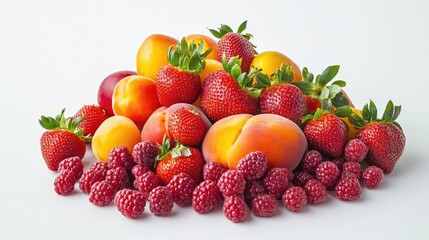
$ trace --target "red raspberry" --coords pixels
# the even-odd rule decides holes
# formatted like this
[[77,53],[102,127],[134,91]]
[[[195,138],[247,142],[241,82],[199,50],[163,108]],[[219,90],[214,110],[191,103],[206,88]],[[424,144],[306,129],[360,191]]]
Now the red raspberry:
[[268,192],[269,193],[274,195],[277,199],[281,197],[288,187],[289,179],[289,172],[287,168],[272,168],[263,179],[263,183]]
[[155,188],[162,185],[162,182],[158,175],[150,171],[146,173],[137,178],[134,182],[134,186],[139,190],[148,194],[150,192]]
[[84,166],[80,158],[76,156],[75,157],[71,157],[63,160],[59,163],[58,172],[61,172],[65,170],[69,170],[74,173],[75,177],[76,181],[77,180],[82,176],[83,172]]
[[145,173],[150,171],[150,169],[144,166],[140,165],[136,165],[132,168],[131,172],[135,178],[137,178]]
[[366,169],[365,170],[362,175],[363,181],[364,184],[370,189],[376,188],[382,181],[383,177],[383,171],[379,168],[375,166],[371,166]]
[[170,190],[163,186],[158,186],[151,191],[148,198],[149,208],[152,213],[157,216],[165,216],[171,213],[174,204],[173,197],[173,196]]
[[117,168],[109,169],[107,172],[105,180],[111,184],[115,189],[115,190],[119,190],[125,188],[128,184],[129,178],[126,169],[123,167],[115,167]]
[[102,172],[90,169],[90,170],[84,172],[82,176],[79,181],[79,186],[81,190],[85,193],[90,193],[90,190],[93,184],[104,180],[104,176],[103,176]]
[[131,155],[127,147],[123,146],[122,146],[111,149],[111,150],[108,157],[108,165],[109,169],[112,169],[118,167],[123,167],[128,171],[130,171],[135,164]]
[[251,181],[246,183],[245,194],[245,198],[250,202],[257,196],[261,194],[266,194],[267,192],[267,191],[264,186],[260,181],[258,181],[254,180],[256,181]]
[[368,152],[368,147],[359,139],[351,139],[346,145],[344,151],[344,156],[347,161],[357,162],[361,162],[366,156]]
[[355,174],[358,179],[361,179],[362,173],[362,171],[359,163],[358,162],[354,162],[348,161],[343,164],[343,168],[342,171],[345,172],[350,172]]
[[354,173],[347,171],[342,171],[341,174],[341,178],[347,177],[351,177],[358,178],[358,176]]
[[188,174],[184,173],[180,173],[180,174],[175,175],[172,179],[168,184],[167,187],[171,192],[175,203],[180,206],[185,206],[191,203],[192,201],[192,194],[196,186],[196,185],[194,181]]
[[346,161],[345,158],[341,157],[339,158],[338,158],[330,160],[332,162],[337,165],[338,169],[341,170],[342,170],[344,162]]
[[273,195],[267,194],[262,194],[264,195],[259,195],[252,200],[252,209],[255,216],[266,217],[270,217],[276,214],[278,208],[278,204],[277,200]]
[[203,176],[204,180],[211,180],[216,182],[218,181],[220,177],[226,170],[220,163],[216,162],[209,162],[205,164],[203,168]]
[[313,179],[314,179],[314,176],[309,173],[305,171],[301,171],[299,172],[295,172],[295,176],[294,177],[293,182],[295,185],[303,187],[308,180]]
[[319,181],[315,179],[311,179],[304,185],[304,189],[307,195],[307,197],[310,203],[317,204],[324,202],[327,198],[327,193],[325,185]]
[[114,201],[115,205],[120,212],[126,217],[131,218],[136,218],[140,216],[144,211],[144,208],[146,204],[147,195],[144,193],[135,190],[127,189],[123,189],[119,191],[118,191],[114,199]]
[[68,195],[74,191],[74,187],[76,179],[75,175],[72,171],[68,170],[64,170],[60,172],[60,173],[55,179],[54,184],[54,188],[55,192],[59,195]]
[[322,183],[328,188],[333,186],[337,183],[336,182],[340,175],[340,171],[335,163],[329,161],[325,161],[318,165],[315,171],[317,180],[318,180]]
[[300,211],[307,203],[307,196],[305,191],[302,187],[294,186],[286,190],[282,197],[282,201],[285,207],[291,211],[296,212]]
[[111,203],[113,200],[116,192],[114,187],[108,182],[104,180],[93,184],[90,191],[89,197],[89,201],[95,205],[100,206],[105,206]]
[[221,192],[222,192],[224,197],[233,196],[242,196],[244,193],[246,182],[244,176],[241,172],[239,172],[236,170],[227,170],[226,172],[222,174],[217,183]]
[[361,194],[361,188],[359,182],[359,180],[355,177],[344,177],[339,180],[339,181],[335,188],[335,193],[338,199],[342,200],[343,201],[348,201],[355,200],[359,198]]
[[105,177],[107,173],[108,169],[109,171],[108,163],[106,162],[97,162],[93,163],[89,169],[89,170],[93,170],[100,171],[102,173],[103,177]]
[[150,142],[146,141],[144,141],[136,144],[133,149],[132,156],[133,160],[136,164],[144,166],[148,168],[149,169],[153,170],[155,165],[155,159],[158,154],[158,150],[156,146]]
[[237,196],[230,196],[225,199],[223,206],[223,211],[225,216],[230,220],[235,223],[243,221],[249,216],[249,209],[247,205],[243,199]]
[[306,152],[301,162],[301,167],[303,171],[306,171],[310,173],[310,174],[314,174],[316,169],[319,164],[323,162],[323,158],[321,154],[316,150],[310,150]]
[[197,186],[193,192],[192,205],[193,208],[197,213],[202,214],[206,213],[212,210],[218,206],[221,201],[222,197],[222,194],[216,182],[209,180],[207,180],[202,182]]
[[268,166],[268,160],[266,155],[259,151],[255,151],[257,152],[252,152],[246,155],[243,159],[239,160],[237,167],[237,171],[243,173],[244,176],[247,181],[251,180],[255,180],[260,178],[264,175],[266,170]]

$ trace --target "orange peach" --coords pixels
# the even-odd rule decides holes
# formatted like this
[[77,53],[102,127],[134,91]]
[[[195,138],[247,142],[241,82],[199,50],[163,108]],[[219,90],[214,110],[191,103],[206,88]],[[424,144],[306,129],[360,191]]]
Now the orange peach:
[[205,58],[208,59],[212,59],[217,60],[217,42],[211,38],[205,35],[199,34],[193,34],[185,37],[185,39],[189,44],[193,39],[196,44],[203,42],[204,46],[203,51],[204,52],[210,48],[212,48],[212,50],[210,54]]
[[155,110],[161,106],[158,99],[156,89],[156,82],[149,78],[137,75],[133,75],[120,80],[115,87],[113,94],[112,106],[115,114],[116,115],[126,116],[135,122],[137,126],[141,129],[149,117]]
[[269,76],[275,73],[279,69],[282,64],[289,65],[292,69],[294,77],[292,82],[302,81],[302,76],[301,71],[297,64],[290,59],[290,58],[283,54],[279,52],[273,51],[265,51],[256,56],[253,60],[251,64],[251,69],[256,69],[254,68],[260,69],[262,73],[266,74]]
[[215,161],[230,169],[235,169],[239,160],[251,152],[260,151],[267,155],[269,167],[284,167],[292,170],[297,167],[307,149],[307,141],[301,129],[295,123],[284,117],[272,114],[262,114],[253,116],[248,114],[238,114],[221,119],[212,126],[207,133],[203,142],[202,149],[206,162]]

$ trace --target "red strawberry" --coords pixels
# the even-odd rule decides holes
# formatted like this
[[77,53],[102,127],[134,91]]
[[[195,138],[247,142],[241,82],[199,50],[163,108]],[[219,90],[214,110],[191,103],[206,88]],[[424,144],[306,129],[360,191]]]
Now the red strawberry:
[[174,48],[171,46],[168,51],[168,58],[169,64],[160,69],[156,78],[156,88],[160,104],[168,107],[176,103],[193,103],[199,96],[201,89],[201,83],[199,75],[198,75],[205,66],[205,57],[212,51],[210,49],[203,53],[202,51],[203,47],[203,42],[197,45],[192,40],[189,46],[184,37],[181,42],[177,44]]
[[381,119],[377,118],[377,109],[374,103],[370,100],[370,105],[366,104],[362,110],[362,118],[356,114],[349,115],[349,120],[356,128],[360,129],[357,136],[369,149],[368,153],[365,159],[371,165],[377,166],[383,170],[383,172],[387,174],[393,171],[395,165],[404,151],[405,143],[405,136],[399,124],[395,120],[399,115],[401,110],[401,106],[394,106],[393,102],[389,101],[386,107],[383,115]]
[[41,135],[40,143],[42,154],[48,168],[53,171],[57,171],[60,162],[67,158],[77,156],[82,159],[85,154],[86,148],[84,138],[82,135],[82,130],[77,130],[77,127],[84,117],[79,117],[73,120],[71,119],[65,119],[64,115],[65,109],[63,109],[60,115],[54,118],[42,116],[39,122],[42,127],[48,130]]
[[202,141],[204,137],[207,130],[206,126],[203,120],[198,112],[194,110],[182,107],[176,110],[169,115],[167,123],[168,127],[167,126],[169,136],[173,138],[176,141],[180,142],[185,145],[199,145]]
[[347,137],[346,126],[344,122],[339,117],[347,117],[352,111],[350,107],[347,105],[334,110],[332,113],[325,110],[318,109],[313,117],[311,114],[306,116],[304,120],[310,119],[306,125],[304,129],[304,133],[310,146],[314,149],[319,151],[323,155],[330,158],[337,158],[343,155],[344,146],[346,145]]
[[156,169],[156,173],[162,180],[164,184],[168,184],[174,176],[180,173],[186,173],[198,184],[202,181],[203,177],[203,166],[205,162],[201,152],[196,148],[190,147],[188,148],[183,145],[179,143],[176,143],[176,146],[170,150],[170,142],[168,138],[164,137],[163,143],[159,146],[162,152],[157,156],[158,163]]
[[79,124],[78,129],[82,129],[84,137],[85,136],[89,136],[87,135],[93,136],[98,128],[108,117],[105,112],[102,108],[94,105],[84,105],[73,117],[73,119],[83,116],[84,120]]
[[256,114],[258,109],[258,98],[261,91],[250,87],[252,86],[253,73],[247,75],[240,70],[241,60],[236,57],[232,57],[227,63],[224,57],[223,64],[224,70],[219,70],[214,72],[207,77],[204,82],[201,94],[201,107],[207,115],[210,120],[214,122],[228,116],[245,113],[250,114]]
[[221,39],[218,43],[218,60],[221,61],[224,55],[228,61],[233,57],[237,56],[242,59],[241,71],[247,72],[255,55],[254,45],[249,41],[252,36],[250,33],[242,34],[242,32],[246,29],[247,25],[247,21],[244,21],[239,27],[236,34],[229,26],[222,24],[218,31],[212,29],[208,29],[215,37]]

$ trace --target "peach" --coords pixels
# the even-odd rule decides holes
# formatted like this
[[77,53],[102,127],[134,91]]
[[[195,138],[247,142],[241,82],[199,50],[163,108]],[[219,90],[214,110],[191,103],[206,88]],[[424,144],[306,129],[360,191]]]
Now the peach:
[[260,69],[262,73],[266,74],[270,76],[276,72],[280,67],[283,64],[289,65],[292,69],[294,77],[292,82],[302,81],[302,76],[301,71],[297,64],[287,56],[279,52],[275,51],[265,51],[256,56],[253,60],[251,64],[251,69]]
[[260,114],[255,116],[247,114],[238,114],[221,119],[212,126],[207,133],[203,141],[202,148],[203,154],[207,162],[213,161],[218,162],[230,169],[235,169],[239,160],[251,152],[256,151],[260,151],[267,155],[268,159],[268,164],[270,168],[277,167],[284,167],[292,170],[296,168],[301,160],[303,155],[307,149],[307,141],[301,129],[295,123],[284,117],[272,114]]
[[141,129],[149,117],[155,110],[161,106],[158,99],[156,89],[156,82],[149,78],[137,75],[133,75],[120,80],[114,88],[112,104],[115,115],[125,116],[131,119]]
[[92,150],[96,158],[100,161],[107,162],[109,154],[112,148],[123,146],[127,147],[130,152],[132,152],[134,145],[140,142],[140,132],[138,128],[131,119],[123,116],[113,116],[104,121],[97,130],[94,135],[92,141]]
[[189,44],[193,39],[196,44],[203,42],[204,44],[203,52],[204,52],[210,48],[212,48],[212,50],[208,56],[207,55],[206,59],[210,59],[217,60],[217,42],[211,38],[205,35],[199,34],[193,34],[185,37],[185,39]]
[[169,108],[163,106],[154,111],[147,121],[142,130],[141,135],[141,141],[150,141],[153,143],[157,143],[161,144],[165,133],[170,140],[170,141],[175,142],[168,134],[167,123],[169,115],[177,109],[183,107],[187,109],[193,109],[199,113],[206,125],[207,129],[211,128],[211,123],[204,113],[201,109],[191,104],[183,103],[172,104]]

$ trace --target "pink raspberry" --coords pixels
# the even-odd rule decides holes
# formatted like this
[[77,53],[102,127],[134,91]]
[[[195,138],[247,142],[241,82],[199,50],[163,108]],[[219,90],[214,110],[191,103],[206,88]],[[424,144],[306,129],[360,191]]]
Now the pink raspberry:
[[346,145],[344,151],[344,156],[347,161],[357,162],[361,162],[366,156],[368,152],[368,147],[359,139],[351,139]]
[[148,198],[149,208],[152,213],[157,216],[165,216],[170,214],[174,205],[173,196],[170,190],[163,186],[158,186],[151,191]]
[[123,189],[119,191],[118,191],[114,199],[115,206],[116,206],[120,213],[121,212],[125,217],[132,218],[136,218],[140,216],[144,211],[144,210],[146,203],[147,195],[141,192],[135,190],[127,189]]
[[297,186],[293,186],[293,187],[288,188],[285,192],[282,197],[282,201],[285,207],[291,211],[296,212],[300,211],[307,203],[307,196],[305,190],[301,187]]
[[129,178],[126,169],[123,167],[115,167],[117,168],[109,169],[107,172],[105,180],[111,184],[115,189],[115,190],[119,190],[125,188],[128,184]]
[[289,172],[287,168],[272,168],[263,179],[263,183],[269,194],[272,194],[277,199],[281,197],[288,187],[289,181]]
[[93,170],[101,172],[104,178],[106,176],[108,169],[109,171],[108,163],[106,162],[102,162],[98,161],[98,162],[93,163],[89,169],[89,170]]
[[144,166],[140,165],[136,165],[132,168],[131,172],[135,178],[137,178],[145,173],[150,171],[150,169]]
[[314,179],[314,176],[309,173],[305,171],[301,171],[299,172],[295,172],[295,176],[294,177],[293,182],[295,185],[303,187],[308,180],[313,179]]
[[226,168],[222,167],[224,166],[217,162],[209,162],[205,164],[203,168],[203,176],[204,180],[211,180],[217,182],[222,174],[226,171]]
[[167,188],[171,191],[175,203],[180,206],[185,206],[191,203],[192,201],[192,194],[196,186],[195,182],[194,181],[188,174],[184,173],[180,173],[180,174],[175,175],[169,183],[168,182]]
[[306,193],[309,202],[314,204],[318,204],[323,202],[326,201],[327,197],[327,193],[325,185],[319,181],[315,179],[311,179],[304,185],[304,189]]
[[341,170],[342,170],[344,162],[346,161],[344,157],[339,157],[341,158],[338,158],[330,160],[332,162],[337,165],[338,169]]
[[255,216],[266,217],[270,217],[276,214],[278,208],[278,204],[277,200],[273,195],[267,194],[263,194],[256,196],[252,201],[252,209]]
[[75,175],[72,171],[68,170],[64,170],[60,172],[60,173],[55,179],[54,184],[54,188],[55,192],[59,195],[67,195],[71,194],[74,190],[74,187],[76,179]]
[[69,170],[74,173],[75,177],[76,181],[77,180],[82,176],[83,172],[84,166],[80,158],[76,156],[75,157],[71,157],[63,160],[59,163],[58,172],[61,172],[65,170]]
[[343,168],[342,171],[345,172],[350,172],[355,174],[358,179],[361,179],[362,173],[362,171],[359,163],[358,162],[354,162],[348,161],[343,164]]
[[323,162],[323,158],[321,154],[316,150],[310,150],[306,152],[301,162],[301,166],[302,170],[311,173],[309,174],[314,174],[316,169],[319,164]]
[[350,177],[358,178],[358,176],[354,173],[347,171],[342,171],[341,173],[341,177],[339,178]]
[[339,180],[339,181],[335,188],[335,193],[338,199],[339,199],[343,201],[350,201],[355,200],[359,198],[361,194],[361,189],[360,184],[358,179],[354,177],[344,177]]
[[158,154],[158,150],[156,146],[150,142],[146,141],[145,141],[138,143],[134,146],[132,154],[133,161],[137,164],[140,165],[147,167],[149,169],[153,170],[155,165],[155,159]]
[[244,175],[236,170],[227,170],[226,172],[222,174],[217,183],[221,192],[222,192],[224,197],[233,196],[243,196],[246,184],[246,183]]
[[108,165],[109,169],[112,169],[118,167],[123,167],[128,171],[130,171],[135,164],[129,151],[127,147],[123,146],[122,146],[111,149],[111,150],[108,157]]
[[192,205],[193,208],[197,213],[202,214],[206,213],[212,210],[218,206],[221,201],[222,197],[222,195],[216,182],[209,180],[205,180],[198,185],[193,192]]
[[251,181],[246,183],[245,194],[245,198],[250,202],[257,196],[261,194],[266,194],[267,192],[267,191],[264,186],[260,181],[256,180],[255,181]]
[[105,179],[102,172],[94,170],[95,169],[92,169],[85,171],[79,181],[79,186],[81,190],[85,193],[90,193],[91,188],[94,183],[102,181]]
[[243,159],[239,160],[239,161],[236,168],[238,172],[241,172],[244,176],[247,181],[252,180],[256,180],[260,178],[264,175],[266,170],[268,166],[268,160],[266,155],[259,151],[255,151],[257,152],[252,152],[246,155]]
[[363,181],[363,182],[369,189],[373,189],[377,187],[382,181],[383,177],[383,171],[379,168],[375,166],[371,166],[366,169],[365,170],[362,175]]
[[154,173],[150,171],[146,173],[135,179],[134,184],[135,187],[142,192],[147,193],[147,194],[153,190],[155,188],[163,185],[162,181],[159,176]]
[[318,165],[315,171],[316,175],[316,178],[328,188],[334,186],[335,186],[336,182],[340,175],[340,172],[337,166],[337,165],[332,162],[328,161],[325,161]]
[[116,192],[114,187],[108,182],[106,180],[102,180],[104,181],[97,182],[92,185],[89,196],[89,201],[95,205],[100,206],[105,206],[111,203],[113,200]]
[[230,196],[225,199],[223,206],[223,211],[225,216],[231,221],[235,223],[241,222],[245,220],[249,215],[249,209],[247,205],[243,199],[237,196]]

